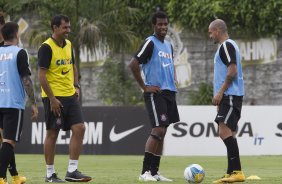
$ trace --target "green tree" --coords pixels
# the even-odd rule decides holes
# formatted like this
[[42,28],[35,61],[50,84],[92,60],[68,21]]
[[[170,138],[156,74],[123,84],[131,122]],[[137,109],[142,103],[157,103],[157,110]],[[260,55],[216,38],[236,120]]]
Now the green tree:
[[[72,33],[70,35],[70,39],[72,42],[75,54],[75,59],[78,69],[80,69],[80,52],[81,48],[85,47],[92,53],[100,43],[110,46],[111,54],[121,53],[122,59],[124,58],[124,52],[131,50],[135,50],[137,47],[137,42],[140,43],[139,37],[131,30],[133,29],[132,22],[139,22],[140,12],[139,10],[128,5],[128,1],[118,0],[113,1],[111,0],[63,0],[59,1],[55,0],[23,0],[18,2],[17,0],[5,0],[4,9],[15,19],[23,15],[32,16],[36,15],[40,19],[34,20],[34,24],[31,31],[25,36],[30,38],[29,42],[33,47],[38,48],[44,40],[48,38],[51,34],[50,25],[50,20],[52,16],[59,13],[68,15],[70,17]],[[116,93],[119,91],[112,91],[113,94],[121,95],[123,94]],[[111,78],[102,77],[105,81]],[[120,68],[121,72],[124,72],[124,68]],[[117,83],[124,83],[124,81],[122,80]],[[128,85],[126,81],[124,85]],[[128,86],[125,90],[129,89]],[[106,95],[105,98],[109,98]]]
[[194,105],[210,105],[212,104],[213,90],[213,85],[209,83],[201,83],[198,89],[189,93],[189,104]]
[[105,104],[108,105],[137,105],[142,104],[142,94],[140,89],[137,85],[135,81],[133,81],[129,74],[125,69],[125,67],[126,67],[124,62],[119,60],[107,60],[103,66],[103,70],[100,75],[100,79],[98,85],[99,86],[98,90],[98,94],[99,98],[102,98]]
[[247,38],[255,38],[264,36],[281,35],[282,31],[282,1],[272,0],[199,0],[171,0],[167,5],[168,12],[173,22],[177,22],[188,30],[196,32],[206,33],[210,22],[216,18],[220,18],[226,21],[230,32],[234,35]]

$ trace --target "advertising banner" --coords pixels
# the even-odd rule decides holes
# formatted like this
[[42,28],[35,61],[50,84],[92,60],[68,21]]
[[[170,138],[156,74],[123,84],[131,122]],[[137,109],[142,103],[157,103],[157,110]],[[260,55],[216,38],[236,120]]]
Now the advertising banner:
[[[86,129],[83,144],[82,154],[143,154],[145,143],[150,133],[150,129],[146,112],[144,108],[138,107],[83,107],[84,122]],[[31,122],[29,110],[26,110],[25,114],[23,131],[20,142],[16,147],[16,153],[43,153],[43,146],[46,133],[44,114],[42,107],[40,110],[40,116],[37,122]],[[70,139],[70,131],[60,131],[57,141],[56,152],[62,154],[68,154],[68,147]]]
[[[147,114],[144,108],[140,107],[83,107],[83,111],[86,129],[83,144],[82,154],[99,154],[108,155],[106,154],[141,155],[144,153],[145,143],[150,133],[150,125]],[[169,126],[164,143],[164,155],[184,156],[191,155],[206,155],[211,156],[226,155],[226,149],[224,144],[218,136],[218,132],[217,125],[214,121],[217,112],[215,106],[179,106],[180,122],[174,124]],[[243,106],[242,111],[242,116],[238,124],[237,139],[241,155],[282,155],[282,106]],[[45,126],[43,109],[40,109],[40,116],[37,122],[31,122],[28,108],[25,113],[25,118],[23,130],[20,143],[16,147],[16,153],[43,153],[43,145],[46,133]],[[68,147],[70,139],[70,132],[60,131],[57,142],[56,152],[60,154],[68,154]]]
[[[216,106],[179,106],[180,118],[181,122],[175,124],[169,127],[165,140],[164,151],[164,155],[177,155],[181,156],[188,155],[226,155],[226,149],[224,144],[218,136],[217,124],[214,121],[217,111]],[[282,106],[243,106],[242,111],[241,118],[238,125],[237,139],[241,155],[282,155],[282,114],[281,116]]]

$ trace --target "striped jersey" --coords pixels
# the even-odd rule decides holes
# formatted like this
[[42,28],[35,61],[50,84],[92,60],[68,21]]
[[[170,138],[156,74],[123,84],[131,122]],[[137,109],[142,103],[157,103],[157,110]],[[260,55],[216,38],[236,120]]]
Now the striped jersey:
[[214,96],[218,93],[223,84],[226,79],[228,72],[228,66],[232,63],[236,64],[237,68],[237,74],[232,82],[228,88],[224,93],[224,95],[244,96],[244,84],[243,75],[242,71],[241,58],[238,46],[237,45],[233,40],[229,39],[228,39],[222,43],[217,50],[217,51],[214,57],[214,85],[213,92]]
[[174,79],[175,71],[174,72],[173,51],[172,46],[167,40],[161,41],[153,35],[148,37],[140,48],[135,55],[135,58],[138,60],[143,72],[144,76],[144,82],[146,86],[158,86],[162,90],[168,90],[176,92],[177,91]]

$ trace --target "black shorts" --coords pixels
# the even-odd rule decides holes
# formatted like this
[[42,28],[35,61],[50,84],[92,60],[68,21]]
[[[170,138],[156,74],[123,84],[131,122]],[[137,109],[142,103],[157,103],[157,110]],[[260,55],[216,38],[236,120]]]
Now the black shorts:
[[61,110],[61,118],[56,117],[54,114],[51,110],[50,102],[49,98],[42,98],[43,103],[44,107],[45,115],[46,126],[47,130],[52,129],[61,129],[65,131],[70,130],[71,126],[75,124],[82,123],[83,123],[83,119],[81,107],[79,103],[79,101],[76,95],[72,95],[74,96],[66,97],[56,97],[62,104],[63,106]]
[[178,110],[176,102],[175,92],[170,91],[166,90],[161,91],[163,92],[157,93],[152,93],[144,92],[144,99],[147,111],[148,112],[150,121],[153,128],[162,126],[166,127],[170,125],[172,123],[179,122],[179,117]]
[[223,97],[219,105],[219,107],[217,115],[215,119],[215,122],[218,123],[222,122],[226,124],[231,130],[235,132],[237,129],[238,122],[241,116],[241,112],[243,99],[243,96],[223,96]]
[[21,137],[24,115],[24,111],[23,109],[5,108],[0,108],[0,124],[2,129],[3,127],[3,139],[7,139],[12,140],[18,142],[20,141],[20,135]]

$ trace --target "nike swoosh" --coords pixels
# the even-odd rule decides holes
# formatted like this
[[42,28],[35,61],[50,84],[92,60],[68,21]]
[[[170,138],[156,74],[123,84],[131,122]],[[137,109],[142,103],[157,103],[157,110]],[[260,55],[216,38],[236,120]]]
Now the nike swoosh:
[[218,115],[217,117],[220,118],[225,116],[222,116]]
[[167,63],[167,64],[162,63],[163,68],[164,67],[168,67],[171,63]]
[[0,76],[2,76],[7,72],[5,71],[1,73]]
[[69,68],[69,70],[65,72],[62,70],[61,74],[64,75],[66,75],[70,70]]
[[131,134],[144,126],[145,125],[140,125],[140,126],[124,131],[119,133],[115,133],[115,127],[114,125],[112,129],[111,129],[109,137],[112,142],[116,142]]

